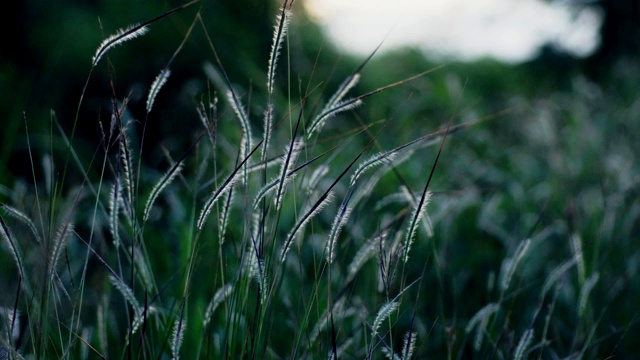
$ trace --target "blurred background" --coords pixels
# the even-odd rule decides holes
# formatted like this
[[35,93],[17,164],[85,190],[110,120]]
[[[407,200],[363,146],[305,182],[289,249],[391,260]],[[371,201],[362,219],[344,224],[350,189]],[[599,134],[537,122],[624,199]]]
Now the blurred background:
[[[572,256],[571,237],[578,235],[582,241],[587,274],[600,273],[600,282],[593,295],[594,311],[587,324],[576,326],[574,313],[557,311],[556,344],[564,345],[583,342],[593,328],[597,357],[640,353],[640,346],[629,334],[638,333],[640,237],[640,140],[640,57],[640,1],[530,0],[447,1],[299,0],[293,4],[295,15],[278,73],[277,104],[286,104],[288,96],[297,100],[306,88],[320,87],[313,96],[326,98],[381,43],[381,48],[362,71],[362,81],[351,94],[361,94],[445,63],[444,67],[424,77],[370,98],[351,120],[332,125],[332,131],[347,130],[393,116],[394,121],[379,141],[386,150],[442,127],[455,111],[454,123],[491,119],[449,138],[434,179],[433,218],[445,282],[441,302],[423,310],[431,320],[442,314],[468,319],[489,300],[484,290],[488,275],[499,271],[501,261],[527,236],[538,233],[540,244],[530,262],[529,279],[547,275],[552,267]],[[182,4],[178,1],[71,0],[49,1],[16,1],[0,15],[2,30],[0,49],[0,202],[15,202],[16,194],[33,184],[25,127],[27,123],[37,178],[42,178],[48,153],[61,160],[66,154],[56,123],[69,135],[96,48],[105,37],[128,25],[143,22]],[[225,70],[242,95],[258,128],[265,103],[266,69],[275,15],[281,2],[254,0],[216,1],[206,0],[152,24],[148,34],[116,48],[93,70],[79,113],[75,146],[84,164],[89,163],[100,137],[100,123],[109,124],[112,98],[132,97],[128,109],[133,119],[144,120],[147,89],[182,41],[197,11],[201,13]],[[167,168],[162,148],[181,155],[201,129],[195,107],[214,87],[204,70],[215,60],[201,29],[197,26],[172,66],[172,76],[158,96],[149,123],[143,165],[152,169]],[[402,173],[410,184],[421,184],[433,161],[417,158],[409,163],[413,170]],[[434,345],[421,351],[425,354],[444,354],[447,341],[438,341],[443,332],[434,334]],[[535,309],[537,296],[528,305],[520,309]]]
[[[465,98],[474,98],[479,107],[507,108],[506,98],[569,89],[579,77],[587,90],[589,84],[599,85],[621,80],[621,86],[630,81],[629,74],[620,74],[635,65],[640,41],[639,6],[636,1],[532,0],[515,2],[504,0],[476,2],[468,0],[444,1],[368,1],[298,0],[294,7],[297,13],[291,44],[296,49],[290,61],[309,64],[320,54],[319,71],[333,71],[330,81],[350,72],[358,61],[382,44],[374,62],[387,72],[371,71],[377,75],[369,78],[371,83],[383,84],[384,80],[398,79],[397,71],[407,74],[441,63],[450,65],[433,75],[434,81],[467,82]],[[49,122],[53,110],[61,124],[69,124],[88,73],[92,55],[103,38],[128,25],[146,20],[180,4],[176,1],[97,1],[22,1],[1,15],[4,28],[0,50],[0,105],[3,115],[3,141],[0,147],[0,174],[10,183],[22,162],[10,160],[23,150],[24,116],[34,129]],[[96,111],[104,106],[94,94],[107,88],[111,78],[120,97],[129,92],[139,99],[145,96],[145,88],[153,80],[180,42],[197,8],[201,6],[215,43],[232,79],[245,87],[260,86],[271,39],[272,15],[280,4],[276,1],[205,1],[153,25],[151,33],[144,40],[112,52],[113,72],[102,66],[94,73],[82,112],[95,120]],[[179,96],[159,98],[160,117],[169,119],[192,109],[193,96],[206,85],[202,62],[212,60],[210,51],[203,41],[201,31],[196,31],[175,63],[170,89]],[[425,111],[451,111],[451,103],[433,94],[426,101]],[[162,124],[163,132],[178,130],[174,120],[153,120]],[[91,119],[80,122],[82,131],[96,131]],[[303,65],[294,71],[305,75]]]

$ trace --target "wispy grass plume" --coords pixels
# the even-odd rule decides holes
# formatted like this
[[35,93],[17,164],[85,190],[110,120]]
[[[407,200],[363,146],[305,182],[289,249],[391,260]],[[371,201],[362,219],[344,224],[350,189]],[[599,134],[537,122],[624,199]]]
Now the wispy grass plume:
[[338,210],[331,227],[325,251],[327,257],[327,261],[330,265],[334,260],[336,241],[340,234],[342,229],[347,222],[351,213],[352,209],[348,206],[350,198],[353,193],[353,189],[352,187],[347,196],[343,201]]
[[21,332],[21,327],[19,319],[21,315],[19,311],[15,308],[0,307],[0,319],[2,320],[0,323],[0,329],[2,336],[0,339],[0,346],[8,345],[15,341],[20,336]]
[[327,120],[341,112],[343,112],[354,109],[362,105],[363,102],[358,98],[354,98],[336,104],[330,108],[324,110],[320,112],[318,116],[312,120],[311,124],[308,129],[307,134],[307,138],[309,138],[315,133],[320,131],[324,125]]
[[197,224],[198,229],[201,230],[212,209],[215,204],[224,193],[229,191],[239,180],[240,182],[241,173],[239,173],[239,170],[244,167],[249,158],[257,149],[261,145],[262,141],[244,158],[244,160],[234,170],[227,178],[224,183],[214,190],[206,202],[201,211]]
[[469,321],[465,329],[465,333],[470,333],[482,319],[488,317],[500,309],[500,305],[496,303],[491,303],[486,305],[477,312]]
[[519,244],[513,256],[509,259],[505,260],[505,271],[502,278],[501,287],[502,290],[505,291],[509,288],[510,283],[518,265],[522,259],[526,254],[529,248],[531,241],[529,238]]
[[352,176],[350,180],[350,186],[354,186],[359,177],[365,172],[370,169],[376,166],[384,164],[392,164],[395,158],[395,154],[391,152],[386,152],[377,154],[362,162],[358,167]]
[[273,123],[274,108],[272,103],[267,104],[267,108],[264,113],[263,136],[263,143],[264,145],[262,149],[262,159],[263,163],[266,160],[268,147],[270,143]]
[[202,229],[213,207],[223,194],[227,192],[237,183],[241,180],[242,174],[237,172],[236,169],[227,179],[221,186],[214,190],[210,197],[206,201],[200,213],[197,224],[198,229]]
[[155,99],[160,90],[165,84],[170,76],[171,72],[169,68],[177,56],[184,46],[192,31],[196,23],[195,17],[194,20],[179,46],[174,53],[165,67],[161,71],[152,84],[148,96],[146,105],[147,115],[151,112]]
[[[413,214],[411,220],[407,233],[404,249],[403,261],[407,263],[409,256],[410,247],[417,228],[417,224],[425,214],[426,210],[431,194],[428,189],[431,181],[445,142],[451,128],[455,114],[455,110],[454,113],[449,120],[446,130],[442,139],[433,165],[419,201],[414,208]],[[415,78],[421,75],[417,75],[409,79]]]
[[131,220],[133,217],[133,202],[135,191],[135,183],[133,169],[133,155],[127,133],[127,126],[122,125],[120,136],[120,158],[122,166],[125,186],[127,198],[125,203],[128,205],[126,209]]
[[572,258],[566,261],[555,268],[551,272],[545,281],[541,294],[542,297],[546,295],[546,294],[557,281],[572,267],[576,264],[577,258],[578,257],[574,256]]
[[164,68],[158,75],[153,82],[150,88],[146,104],[147,113],[150,113],[154,103],[156,97],[160,90],[166,83],[171,73],[170,69]]
[[345,297],[342,297],[333,304],[331,311],[327,309],[322,313],[317,322],[312,329],[309,336],[309,345],[312,345],[317,339],[319,335],[329,324],[330,315],[331,315],[334,323],[347,318],[356,314],[359,314],[361,309],[358,309],[354,307],[345,307],[346,303]]
[[138,315],[142,314],[142,308],[137,300],[134,295],[132,290],[120,279],[114,276],[109,275],[109,278],[116,289],[118,289],[125,299],[131,306],[135,314]]
[[[120,205],[122,200],[121,196],[120,177],[116,176],[109,199],[109,226],[113,239],[113,243],[116,249],[118,249],[120,245],[119,223]],[[115,165],[118,167],[118,164]]]
[[260,302],[262,305],[266,304],[268,286],[265,262],[261,252],[263,241],[263,220],[261,212],[254,212],[252,219],[252,232],[250,241],[248,245],[248,250],[246,262],[249,275],[257,281],[260,293]]
[[183,162],[182,160],[176,163],[175,163],[173,167],[166,173],[164,175],[153,188],[146,203],[144,210],[143,221],[147,221],[149,217],[149,214],[154,203],[159,195],[180,173],[183,167]]
[[60,227],[57,232],[53,242],[53,247],[49,258],[50,270],[50,281],[53,281],[56,271],[56,266],[62,252],[66,245],[68,239],[73,232],[73,225],[68,222],[64,222]]
[[226,284],[217,290],[212,299],[209,303],[206,309],[203,321],[203,327],[207,328],[215,311],[224,300],[230,295],[233,290],[232,284]]
[[307,138],[310,138],[315,132],[319,132],[322,128],[326,120],[340,112],[349,110],[358,106],[362,103],[357,101],[349,104],[341,102],[347,92],[357,84],[360,78],[360,74],[357,73],[350,76],[343,81],[336,92],[335,92],[319,114],[312,119],[307,134]]
[[288,30],[291,14],[290,10],[286,8],[286,1],[277,17],[276,25],[274,31],[273,41],[268,64],[268,71],[267,90],[269,94],[273,93],[274,78],[281,47]]
[[[264,197],[276,189],[276,187],[280,182],[280,178],[275,178],[265,185],[258,191],[256,196],[253,202],[253,209],[257,209]],[[291,173],[286,177],[291,177],[296,174]],[[274,197],[274,203],[277,201]],[[286,180],[290,181],[291,179]]]
[[412,244],[414,240],[415,234],[417,232],[418,224],[422,219],[425,215],[427,206],[429,203],[431,196],[431,191],[426,191],[415,206],[411,217],[411,221],[408,228],[404,244],[404,251],[403,260],[406,264],[409,258],[409,252]]
[[304,181],[303,186],[306,190],[307,194],[311,194],[316,188],[321,179],[328,174],[329,170],[329,166],[327,164],[323,164],[315,169],[309,177],[305,177]]
[[[311,137],[314,132],[319,132],[328,118],[339,112],[348,110],[351,108],[359,106],[362,101],[359,100],[369,95],[362,96],[352,101],[342,101],[350,89],[352,89],[359,81],[361,76],[360,73],[380,48],[380,43],[360,65],[353,74],[347,77],[341,84],[325,105],[323,109],[311,120],[307,136]],[[347,105],[346,107],[341,109],[342,105]]]
[[280,209],[287,184],[291,181],[293,177],[287,175],[292,172],[293,168],[301,151],[304,146],[304,141],[301,139],[297,139],[299,140],[292,141],[289,147],[285,151],[284,161],[281,165],[279,176],[279,185],[278,189],[277,194],[274,200],[276,211]]
[[228,224],[232,205],[233,204],[235,192],[233,186],[228,191],[224,192],[222,200],[223,206],[221,214],[219,220],[219,243],[220,245],[224,244]]
[[[227,93],[227,98],[234,112],[237,116],[240,122],[242,128],[243,134],[241,141],[240,148],[240,159],[245,158],[247,154],[252,147],[252,132],[251,127],[248,116],[243,106],[240,102],[235,93],[230,89]],[[246,170],[246,164],[245,167]]]
[[144,256],[140,250],[134,247],[133,256],[133,263],[135,264],[136,272],[142,281],[144,288],[147,292],[151,292],[154,287],[154,283],[152,277],[152,272],[147,262],[148,259]]
[[[434,234],[432,222],[429,215],[426,211],[420,220],[426,233],[428,238],[432,238]],[[414,206],[416,206],[416,197],[411,193],[410,189],[405,186],[401,186],[401,191],[407,201]]]
[[405,334],[403,342],[402,353],[402,360],[410,360],[413,356],[417,340],[417,333],[413,331],[410,331]]
[[442,67],[442,66],[437,67],[412,76],[388,85],[386,85],[351,99],[340,101],[340,100],[352,86],[353,87],[359,78],[358,73],[370,59],[373,54],[361,65],[356,74],[346,80],[329,102],[311,121],[307,131],[307,137],[310,138],[314,133],[319,132],[324,125],[326,120],[334,116],[339,113],[357,108],[363,103],[363,99],[400,85],[406,82],[414,80]]
[[578,318],[582,318],[586,310],[589,297],[589,295],[599,280],[599,273],[596,272],[588,278],[582,287],[579,297],[578,304]]
[[307,210],[297,223],[294,226],[287,236],[280,255],[280,262],[283,263],[289,250],[292,243],[295,239],[298,234],[302,232],[307,224],[320,212],[333,200],[333,193],[329,192],[324,194],[311,208]]
[[105,358],[108,358],[108,349],[107,330],[107,326],[106,322],[105,317],[107,317],[108,311],[108,307],[102,304],[99,304],[96,311],[96,320],[97,324],[96,324],[98,335],[98,342],[100,349],[101,353],[104,354]]
[[520,360],[524,358],[531,343],[533,339],[534,331],[533,329],[527,329],[524,333],[520,339],[517,346],[513,359],[516,360]]
[[350,76],[349,76],[344,80],[336,91],[329,100],[325,106],[325,110],[335,106],[337,104],[342,101],[342,100],[351,89],[356,86],[359,81],[361,76],[359,73],[356,73]]
[[[217,108],[218,99],[215,95],[212,102],[209,105],[209,112],[205,107],[204,103],[201,102],[196,108],[199,118],[206,130],[212,147],[215,147],[216,141],[216,134]],[[211,114],[212,118],[210,121],[208,114]]]
[[473,346],[474,350],[478,351],[482,344],[483,336],[489,320],[490,316],[496,312],[500,309],[500,305],[496,303],[491,303],[486,305],[475,314],[469,321],[464,331],[468,334],[476,327],[476,334]]
[[390,316],[392,312],[396,310],[398,306],[398,302],[396,300],[392,300],[380,308],[376,316],[372,325],[371,340],[372,344],[377,342],[377,337],[378,331],[382,323]]
[[365,241],[356,253],[351,262],[348,266],[347,271],[348,269],[346,282],[348,283],[352,281],[365,263],[369,260],[374,256],[377,249],[375,243],[379,241],[384,241],[387,235],[386,231],[385,233],[377,237],[372,241]]
[[192,5],[198,2],[200,0],[194,0],[172,9],[141,24],[132,25],[126,28],[118,30],[116,33],[106,38],[99,46],[92,60],[92,66],[95,67],[102,57],[111,49],[116,46],[145,34],[149,31],[147,26],[167,16]]
[[184,299],[182,304],[179,318],[175,321],[172,334],[171,345],[171,350],[173,355],[172,359],[179,360],[180,356],[179,357],[180,350],[184,337],[184,333],[186,326],[187,321],[184,317],[184,308],[185,304],[184,305]]
[[277,65],[282,45],[287,33],[291,15],[290,9],[287,9],[287,0],[285,0],[283,5],[277,17],[274,32],[271,51],[269,57],[267,75],[267,90],[268,96],[267,107],[264,116],[264,127],[262,157],[263,162],[266,158],[266,154],[269,147],[271,136],[274,111],[273,101],[274,81]]
[[4,204],[0,204],[0,205],[6,212],[10,216],[18,220],[27,226],[30,230],[34,236],[34,238],[38,244],[41,244],[41,238],[39,233],[36,227],[34,222],[26,215],[20,211],[8,205]]
[[19,249],[17,244],[14,238],[12,233],[2,217],[0,215],[0,232],[2,236],[7,244],[12,256],[13,257],[19,272],[21,278],[25,279],[24,268],[24,264],[21,250]]
[[576,259],[578,273],[579,277],[579,281],[581,285],[584,284],[586,275],[586,268],[584,260],[583,252],[582,247],[582,240],[579,234],[575,233],[571,235],[571,248],[574,255]]
[[254,212],[252,216],[252,231],[250,241],[248,245],[248,252],[247,269],[250,277],[257,277],[259,260],[258,247],[260,247],[262,243],[263,231],[263,220],[261,212]]
[[254,250],[253,254],[256,260],[256,268],[255,275],[258,282],[260,294],[260,304],[264,306],[267,302],[268,288],[268,277],[266,271],[265,261],[258,257],[258,252]]
[[389,347],[386,346],[386,343],[385,345],[382,349],[382,351],[386,358],[390,360],[402,360],[402,358]]
[[148,32],[148,28],[144,25],[133,25],[126,28],[118,30],[116,33],[108,37],[101,43],[96,52],[92,60],[92,65],[96,66],[99,61],[106,52],[112,48],[125,42],[146,34]]
[[134,314],[134,319],[132,325],[132,333],[135,333],[141,321],[143,312],[142,308],[140,304],[135,297],[132,289],[124,283],[121,279],[111,275],[110,274],[109,278],[114,287],[121,293],[124,298],[130,305],[133,310]]

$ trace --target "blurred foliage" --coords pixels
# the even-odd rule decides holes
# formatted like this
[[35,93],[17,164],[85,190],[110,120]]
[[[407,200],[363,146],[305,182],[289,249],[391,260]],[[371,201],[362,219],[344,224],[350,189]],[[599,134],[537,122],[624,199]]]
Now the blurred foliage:
[[[70,128],[76,111],[75,107],[90,66],[91,56],[102,39],[119,29],[151,18],[182,3],[178,1],[145,2],[107,1],[78,2],[74,1],[45,2],[25,1],[3,14],[6,30],[15,36],[3,38],[0,56],[0,108],[5,115],[4,140],[0,152],[0,170],[11,180],[14,174],[28,175],[30,170],[21,168],[25,147],[23,139],[24,113],[33,131],[48,129],[53,110],[64,128]],[[142,119],[146,89],[171,56],[189,26],[194,13],[200,6],[215,45],[231,80],[249,93],[261,95],[264,84],[264,61],[269,51],[272,24],[269,16],[279,5],[277,1],[242,1],[206,1],[153,24],[150,33],[132,46],[122,47],[110,54],[110,66],[101,65],[90,83],[82,111],[80,133],[96,135],[96,113],[104,120],[111,106],[102,96],[111,92],[110,81],[117,99],[132,94],[131,110],[136,118]],[[614,1],[590,5],[602,7],[605,17],[602,48],[591,58],[583,61],[565,56],[548,47],[532,62],[511,68],[491,60],[483,60],[468,64],[452,64],[430,76],[431,83],[422,89],[401,89],[407,92],[418,91],[410,102],[419,102],[425,116],[438,123],[447,118],[456,99],[451,97],[445,83],[457,82],[465,88],[464,100],[494,111],[500,110],[509,94],[517,93],[526,96],[570,88],[571,78],[582,71],[603,73],[602,68],[634,54],[631,32],[637,7],[636,2]],[[172,78],[158,100],[156,127],[151,127],[148,138],[151,144],[161,141],[166,133],[184,134],[177,118],[195,118],[193,107],[198,95],[207,91],[207,80],[202,71],[203,61],[214,61],[201,32],[196,30],[173,66]],[[301,14],[296,17],[297,29],[292,31],[291,44],[296,50],[290,56],[292,80],[305,85],[319,53],[313,86],[323,83],[316,94],[340,81],[358,65],[356,60],[340,54],[325,40],[318,27]],[[365,68],[367,86],[386,84],[433,66],[419,50],[399,50],[382,60],[378,54],[372,64]],[[381,116],[372,108],[372,116]],[[251,103],[262,104],[261,98]],[[416,109],[410,103],[405,108]]]

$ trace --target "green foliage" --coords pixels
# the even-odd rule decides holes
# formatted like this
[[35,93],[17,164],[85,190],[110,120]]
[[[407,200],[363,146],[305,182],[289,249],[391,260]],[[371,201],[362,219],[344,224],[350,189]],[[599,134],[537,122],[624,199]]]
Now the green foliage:
[[[23,144],[29,177],[2,175],[0,278],[0,354],[13,358],[361,358],[534,358],[623,356],[639,352],[632,334],[638,330],[638,237],[640,220],[637,103],[634,86],[640,78],[638,66],[622,62],[611,72],[611,83],[596,84],[577,74],[570,77],[568,89],[554,90],[523,68],[510,68],[488,61],[437,67],[412,50],[377,56],[361,65],[349,57],[338,58],[330,46],[321,44],[302,13],[285,1],[283,11],[262,5],[276,22],[263,22],[250,30],[197,5],[172,13],[155,9],[148,14],[126,14],[126,21],[135,24],[151,17],[149,34],[134,39],[113,29],[118,47],[105,46],[91,66],[95,48],[66,55],[80,64],[83,57],[89,76],[71,115],[47,116],[46,127],[27,116]],[[242,0],[218,5],[235,11],[250,4]],[[138,53],[152,70],[136,74]],[[152,85],[170,64],[173,75]],[[292,13],[289,31],[284,30],[286,13]],[[250,21],[256,14],[243,14],[238,21]],[[275,35],[261,31],[275,24]]]

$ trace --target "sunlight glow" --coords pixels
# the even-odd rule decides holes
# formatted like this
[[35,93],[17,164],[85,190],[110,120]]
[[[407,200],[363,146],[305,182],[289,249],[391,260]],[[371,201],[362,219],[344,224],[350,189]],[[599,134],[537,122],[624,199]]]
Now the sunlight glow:
[[437,58],[455,58],[463,60],[471,60],[483,57],[492,57],[508,63],[516,63],[528,60],[535,56],[542,45],[549,43],[576,56],[586,56],[595,50],[599,41],[598,30],[602,21],[601,14],[589,7],[569,6],[561,2],[545,2],[541,0],[393,0],[304,0],[305,7],[312,17],[325,28],[329,37],[343,50],[359,54],[368,54],[384,39],[383,49],[387,50],[406,45],[420,47],[429,56]]

